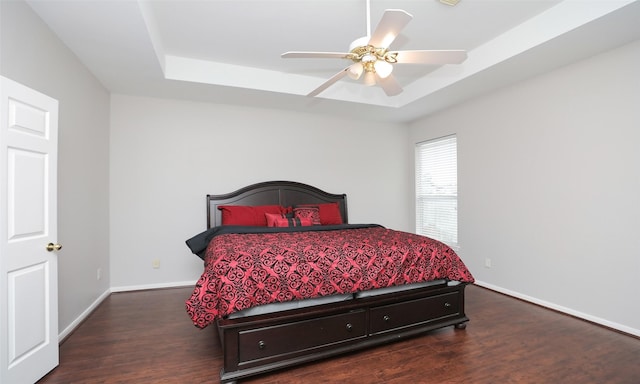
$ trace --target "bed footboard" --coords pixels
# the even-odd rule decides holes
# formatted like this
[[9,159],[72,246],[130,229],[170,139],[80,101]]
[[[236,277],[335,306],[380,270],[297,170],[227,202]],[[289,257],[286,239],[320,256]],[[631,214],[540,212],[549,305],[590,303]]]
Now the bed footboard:
[[233,383],[241,379],[296,365],[362,349],[416,335],[435,329],[449,326],[464,329],[468,320],[464,310],[464,291],[466,284],[451,286],[443,284],[413,290],[282,312],[236,319],[220,319],[217,324],[224,353],[224,360],[220,378],[222,383]]

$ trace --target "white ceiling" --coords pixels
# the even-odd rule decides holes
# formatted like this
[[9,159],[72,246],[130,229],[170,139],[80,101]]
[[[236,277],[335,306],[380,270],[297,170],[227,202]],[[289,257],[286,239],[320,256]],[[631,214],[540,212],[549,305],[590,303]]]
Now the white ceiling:
[[640,2],[630,0],[462,0],[454,8],[435,0],[370,0],[371,30],[375,27],[385,9],[403,9],[415,17],[392,44],[391,49],[465,49],[469,58],[462,64],[437,67],[425,65],[395,64],[394,73],[404,90],[399,96],[387,97],[380,87],[368,87],[346,77],[315,98],[304,96],[351,62],[341,59],[281,59],[280,54],[287,51],[316,51],[347,52],[352,41],[367,34],[366,0],[156,0],[26,0],[35,11],[110,91],[117,93],[265,107],[400,122],[407,122],[488,91],[627,43],[640,38]]

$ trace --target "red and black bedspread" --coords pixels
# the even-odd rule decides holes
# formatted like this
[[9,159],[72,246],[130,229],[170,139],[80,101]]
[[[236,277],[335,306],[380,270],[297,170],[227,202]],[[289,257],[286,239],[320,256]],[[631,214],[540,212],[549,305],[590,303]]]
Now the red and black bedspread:
[[286,228],[288,229],[236,227],[218,227],[204,237],[207,241],[211,238],[205,253],[205,270],[197,283],[193,293],[186,303],[187,312],[196,326],[204,328],[217,318],[257,305],[362,291],[405,284],[443,279],[465,282],[473,282],[474,278],[455,252],[445,244],[423,236],[388,229],[375,225],[342,225],[338,226]]

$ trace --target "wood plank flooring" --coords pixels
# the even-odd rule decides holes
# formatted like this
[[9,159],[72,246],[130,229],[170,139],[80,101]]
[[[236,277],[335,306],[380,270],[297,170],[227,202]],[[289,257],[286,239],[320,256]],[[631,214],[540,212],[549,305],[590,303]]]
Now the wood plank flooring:
[[[466,293],[466,313],[471,320],[465,330],[455,330],[450,327],[407,340],[245,380],[241,384],[324,383],[550,383],[611,384],[640,383],[640,339],[622,334],[475,286],[468,286]],[[213,326],[201,331],[192,325],[184,309],[184,302],[191,292],[190,287],[111,294],[96,310],[60,347],[60,365],[38,382],[42,384],[65,383],[218,383],[221,364],[220,347]]]

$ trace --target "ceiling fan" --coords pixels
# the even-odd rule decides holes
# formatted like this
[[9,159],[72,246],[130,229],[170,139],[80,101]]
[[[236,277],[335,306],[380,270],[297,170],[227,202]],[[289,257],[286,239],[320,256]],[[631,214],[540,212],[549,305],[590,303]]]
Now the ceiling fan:
[[367,0],[367,35],[352,42],[347,53],[337,52],[315,52],[293,51],[286,52],[281,55],[282,58],[335,58],[351,60],[353,63],[343,69],[306,96],[312,97],[316,96],[347,75],[352,79],[356,80],[362,77],[365,85],[372,85],[379,84],[388,96],[395,96],[404,91],[392,74],[394,64],[429,64],[433,65],[458,64],[464,61],[468,57],[465,50],[406,50],[398,51],[388,50],[391,44],[413,17],[412,15],[403,10],[397,9],[386,9],[374,32],[370,34],[370,17],[369,0]]

